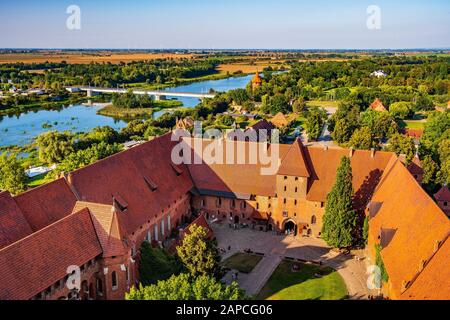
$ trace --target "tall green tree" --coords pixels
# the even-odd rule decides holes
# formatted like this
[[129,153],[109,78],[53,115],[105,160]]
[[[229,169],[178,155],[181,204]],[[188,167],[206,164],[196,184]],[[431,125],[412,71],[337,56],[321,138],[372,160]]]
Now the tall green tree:
[[222,272],[220,265],[220,257],[216,242],[208,239],[208,231],[206,228],[193,224],[189,229],[189,233],[186,234],[181,245],[177,247],[177,252],[180,259],[191,275],[195,277],[202,275],[210,275],[220,277]]
[[337,172],[336,181],[331,191],[328,195],[323,221],[322,232],[322,237],[331,247],[342,248],[351,246],[354,242],[353,235],[355,228],[357,219],[356,212],[353,207],[353,201],[354,192],[352,184],[352,171],[350,159],[347,157],[343,157]]
[[363,127],[359,129],[356,129],[351,138],[348,144],[351,147],[356,148],[354,149],[368,150],[374,145],[373,140],[372,134],[369,127]]
[[415,146],[414,141],[413,139],[405,135],[397,133],[397,134],[392,135],[388,142],[387,150],[393,152],[394,152],[398,155],[402,154],[406,155],[407,163],[411,162],[414,156],[416,150]]
[[243,299],[244,295],[242,290],[238,286],[236,282],[233,282],[229,287],[210,275],[202,275],[195,278],[187,274],[181,274],[177,276],[173,276],[167,280],[157,282],[157,284],[144,287],[140,285],[139,289],[133,288],[126,295],[126,300],[238,300]]
[[156,284],[158,280],[165,280],[174,275],[178,275],[183,271],[183,267],[177,256],[172,255],[160,248],[152,248],[151,244],[145,241],[141,244],[140,253],[139,273],[141,282],[144,286]]
[[39,159],[44,162],[48,164],[52,164],[61,162],[68,155],[73,152],[72,137],[69,133],[63,133],[55,131],[51,131],[42,134],[37,137],[36,142],[39,149]]
[[14,194],[18,194],[26,190],[26,181],[27,179],[24,170],[13,154],[9,156],[5,153],[0,156],[0,190],[6,190]]
[[323,109],[316,107],[312,107],[308,112],[308,113],[305,125],[306,127],[306,131],[310,140],[317,140],[320,136],[322,132],[326,119],[326,113]]

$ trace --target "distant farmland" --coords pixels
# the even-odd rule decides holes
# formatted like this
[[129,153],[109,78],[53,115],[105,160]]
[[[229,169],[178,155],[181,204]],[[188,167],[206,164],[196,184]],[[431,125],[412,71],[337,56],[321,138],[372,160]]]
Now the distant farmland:
[[192,58],[198,56],[194,54],[157,53],[141,53],[137,52],[133,53],[123,52],[98,52],[98,53],[74,52],[45,52],[23,53],[10,53],[0,54],[0,64],[17,63],[19,62],[24,63],[34,63],[53,62],[57,63],[63,61],[65,61],[70,64],[87,64],[93,62],[104,63],[108,62],[113,63],[160,59],[169,58],[175,59]]

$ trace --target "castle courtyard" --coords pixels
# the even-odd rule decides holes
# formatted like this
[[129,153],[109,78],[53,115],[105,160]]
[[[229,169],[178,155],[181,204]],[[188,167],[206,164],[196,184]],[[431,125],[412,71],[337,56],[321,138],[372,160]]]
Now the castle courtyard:
[[[274,232],[267,232],[257,231],[250,228],[233,229],[227,224],[211,223],[219,247],[222,251],[222,260],[226,260],[235,254],[249,250],[256,254],[264,255],[262,259],[249,274],[239,273],[237,280],[241,288],[245,290],[247,295],[252,296],[258,295],[282,260],[297,260],[303,262],[321,263],[336,270],[343,279],[347,287],[349,299],[367,299],[369,295],[374,295],[378,292],[368,290],[367,283],[366,264],[363,252],[356,250],[346,255],[333,251],[320,239],[307,237],[279,235]],[[226,283],[232,281],[233,270],[225,276]]]

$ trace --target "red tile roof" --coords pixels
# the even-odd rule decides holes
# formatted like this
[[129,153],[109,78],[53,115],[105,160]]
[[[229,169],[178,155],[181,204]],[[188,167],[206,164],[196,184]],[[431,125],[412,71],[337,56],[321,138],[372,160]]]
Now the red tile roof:
[[208,231],[207,237],[209,240],[213,240],[215,236],[214,237],[214,233],[212,229],[209,225],[204,215],[202,214],[200,214],[197,218],[186,227],[182,232],[181,238],[183,239],[186,235],[190,234],[190,227],[194,225],[200,226],[204,228]]
[[23,215],[20,209],[9,192],[0,192],[0,249],[32,233],[32,230],[30,226]]
[[383,104],[380,99],[377,98],[370,106],[370,110],[371,109],[375,111],[378,111],[383,112],[387,111],[387,110]]
[[275,129],[275,126],[271,123],[266,120],[261,120],[259,121],[250,127],[253,128],[255,130],[259,130],[264,129],[268,131],[269,132],[274,129]]
[[[331,190],[335,182],[336,174],[342,157],[350,155],[350,149],[332,148],[325,149],[321,147],[312,146],[305,149],[305,154],[308,165],[311,171],[311,178],[307,199],[311,201],[321,202],[325,202],[327,195]],[[373,158],[371,151],[359,150],[354,150],[351,157],[351,162],[353,177],[353,187],[355,191],[355,204],[357,208],[365,207],[390,159],[395,156],[394,153],[377,151],[373,153]]]
[[[216,191],[246,195],[274,196],[275,192],[276,175],[261,175],[261,168],[266,167],[262,165],[260,161],[257,161],[253,164],[249,163],[251,150],[258,150],[260,143],[252,142],[230,141],[233,147],[234,157],[228,155],[228,151],[223,142],[222,145],[223,155],[217,157],[221,162],[207,165],[204,161],[200,164],[189,164],[188,166],[191,176],[195,183],[195,186],[199,189]],[[186,143],[187,147],[192,146],[200,141],[193,142],[197,139],[185,138],[182,143]],[[205,140],[201,141],[202,151],[214,141],[211,140]],[[283,148],[280,144],[280,158],[284,156],[289,149],[289,146]],[[243,164],[238,164],[238,154],[246,159]],[[227,164],[227,157],[232,158],[234,164]],[[271,154],[273,146],[268,144],[268,154]],[[219,142],[215,142],[219,147]]]
[[[172,165],[171,158],[172,147],[177,142],[171,142],[171,133],[102,160],[96,163],[73,172],[68,176],[68,180],[79,195],[81,201],[110,205],[113,205],[113,195],[122,203],[127,205],[126,212],[122,212],[124,231],[129,235],[149,220],[154,220],[156,215],[165,210],[194,186],[188,174],[178,174]],[[155,190],[148,183],[149,178],[158,186]]]
[[445,241],[441,246],[437,252],[409,288],[401,296],[402,299],[424,300],[448,300],[450,296],[450,270],[449,266],[450,258],[450,236]]
[[101,254],[102,250],[99,242],[88,209],[81,211],[68,216],[0,250],[0,300],[6,300],[13,299],[18,300],[29,299],[41,292],[67,275],[67,268],[72,265],[80,266]]
[[281,128],[287,126],[289,123],[288,119],[286,117],[283,113],[279,112],[270,120],[272,124],[274,124],[276,127]]
[[443,186],[434,196],[434,198],[438,201],[449,201],[450,203],[450,191],[448,187],[449,186]]
[[[276,175],[261,175],[261,168],[265,167],[259,161],[255,164],[231,164],[226,164],[227,150],[223,147],[223,164],[192,164],[188,167],[195,184],[198,189],[218,191],[246,195],[274,196],[276,187]],[[294,174],[310,174],[310,181],[306,198],[311,201],[324,202],[335,181],[336,171],[343,156],[349,156],[350,150],[339,148],[330,148],[326,149],[322,147],[306,146],[301,149],[299,144],[295,145],[278,145],[281,164],[279,174],[283,172]],[[371,151],[358,150],[353,152],[351,160],[353,172],[354,189],[356,193],[355,201],[359,207],[364,207],[376,186],[384,169],[391,158],[396,156],[392,153],[377,151],[372,155]],[[248,161],[250,150],[257,148],[260,144],[252,142],[234,142],[235,156],[235,163],[237,150],[241,150],[241,153]],[[209,140],[202,140],[203,151],[213,141]],[[189,145],[193,145],[194,140],[190,138],[183,140]],[[273,145],[269,145],[268,154],[272,153]],[[288,161],[289,166],[283,164],[284,160]]]
[[[379,242],[378,238],[384,229],[396,230],[392,237],[381,251],[382,258],[389,276],[389,280],[391,287],[391,294],[393,298],[403,298],[402,294],[404,285],[408,283],[411,285],[416,279],[420,278],[420,267],[423,262],[433,258],[437,243],[445,240],[450,233],[450,221],[447,217],[410,174],[399,160],[390,162],[372,198],[372,202],[376,202],[381,204],[375,215],[371,215],[369,231],[369,245]],[[448,298],[447,289],[440,287],[433,295]],[[448,280],[441,278],[441,274],[434,274],[434,281],[444,283]],[[425,269],[433,265],[429,264]]]
[[36,188],[21,194],[15,197],[15,201],[30,225],[33,231],[39,230],[57,221],[70,214],[77,199],[63,177],[55,181]]
[[107,257],[118,256],[126,254],[127,248],[124,242],[124,233],[121,228],[121,220],[120,213],[116,212],[113,206],[84,202],[77,202],[73,210],[75,212],[87,208],[91,214],[95,229],[101,245],[103,253],[102,257]]
[[310,177],[310,172],[307,164],[305,160],[304,151],[304,147],[302,143],[299,139],[295,139],[297,140],[291,145],[289,150],[283,158],[282,157],[281,165],[278,171],[279,175],[293,176],[300,177]]

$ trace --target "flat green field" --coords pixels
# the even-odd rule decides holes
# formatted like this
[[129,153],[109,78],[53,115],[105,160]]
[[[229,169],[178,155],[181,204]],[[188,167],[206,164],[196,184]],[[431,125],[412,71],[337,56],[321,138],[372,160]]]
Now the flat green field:
[[408,120],[404,121],[406,125],[406,128],[413,129],[424,129],[425,125],[426,122],[421,121],[417,121]]
[[[271,300],[339,300],[346,299],[348,292],[345,284],[338,272],[328,267],[289,261],[286,260],[281,262],[257,297],[260,300],[264,299]],[[299,271],[292,271],[293,264],[299,265]]]
[[177,100],[161,100],[159,101],[154,101],[154,106],[150,108],[118,108],[112,105],[108,105],[98,111],[97,113],[106,116],[117,118],[143,118],[147,117],[152,116],[153,112],[163,110],[161,109],[177,108],[182,106],[182,102]]
[[338,108],[339,102],[340,101],[323,100],[325,101],[319,100],[313,100],[309,101],[305,104],[309,107],[314,106],[325,108]]
[[259,262],[261,261],[262,257],[257,255],[244,253],[237,253],[227,259],[223,262],[223,266],[232,269],[236,270],[243,273],[250,273]]

